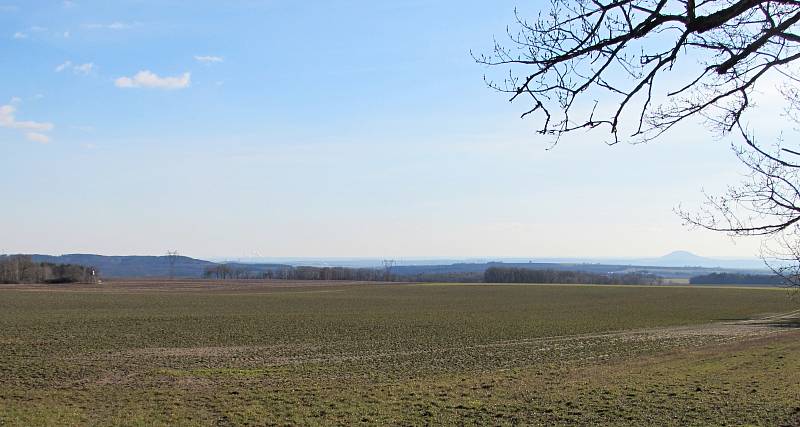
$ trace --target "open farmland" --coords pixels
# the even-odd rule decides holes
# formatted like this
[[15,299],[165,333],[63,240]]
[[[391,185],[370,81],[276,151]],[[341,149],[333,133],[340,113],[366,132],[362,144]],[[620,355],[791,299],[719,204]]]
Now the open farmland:
[[744,424],[800,424],[800,333],[788,313],[799,308],[786,292],[778,289],[529,285],[476,285],[243,282],[238,283],[129,281],[99,285],[0,285],[0,425],[107,424],[145,425],[382,424],[544,424],[605,423],[639,425]]

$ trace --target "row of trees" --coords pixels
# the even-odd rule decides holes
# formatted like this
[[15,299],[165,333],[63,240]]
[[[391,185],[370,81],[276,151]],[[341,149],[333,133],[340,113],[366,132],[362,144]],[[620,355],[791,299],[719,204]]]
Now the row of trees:
[[249,279],[266,278],[260,273],[256,273],[247,268],[225,264],[220,264],[215,266],[205,267],[203,274],[203,278],[227,279]]
[[255,271],[241,265],[219,264],[205,269],[203,277],[218,279],[269,279],[282,280],[373,281],[433,282],[490,283],[553,283],[576,284],[656,284],[663,282],[660,277],[645,273],[601,274],[573,271],[543,270],[520,268],[490,267],[483,273],[433,273],[413,275],[393,275],[385,269],[335,267],[317,267],[305,266],[276,268],[263,271]]
[[662,279],[655,275],[643,273],[634,273],[612,274],[607,275],[574,271],[540,270],[520,268],[490,267],[484,273],[483,281],[487,283],[548,283],[571,284],[609,284],[632,285],[641,284],[650,285],[662,283]]
[[727,273],[711,273],[690,278],[690,284],[723,284],[752,285],[782,285],[786,284],[785,280],[779,275],[757,275],[749,274]]
[[307,266],[274,268],[264,271],[255,271],[244,266],[221,264],[205,268],[203,278],[228,279],[267,279],[290,280],[332,280],[355,281],[390,281],[395,278],[391,274],[387,274],[386,269],[350,268],[342,267],[311,267]]
[[389,281],[393,280],[393,276],[386,274],[384,270],[377,269],[363,268],[329,267],[314,267],[300,266],[268,271],[267,278],[283,279],[290,280],[334,280],[357,281]]
[[0,283],[8,284],[27,283],[93,283],[96,278],[96,272],[94,268],[71,264],[55,264],[39,262],[34,262],[30,256],[24,255],[0,255]]
[[407,282],[432,282],[455,283],[478,283],[483,282],[484,276],[483,272],[454,272],[450,273],[425,273],[409,275],[396,276],[396,280]]

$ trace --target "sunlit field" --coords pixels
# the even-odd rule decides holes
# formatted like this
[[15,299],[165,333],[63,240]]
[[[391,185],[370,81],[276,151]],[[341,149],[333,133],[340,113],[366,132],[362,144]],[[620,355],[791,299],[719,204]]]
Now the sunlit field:
[[536,285],[479,285],[247,282],[227,283],[138,281],[88,285],[7,285],[0,287],[0,425],[108,424],[171,425],[211,424],[226,425],[347,424],[512,424],[605,423],[639,425],[734,424],[798,424],[800,419],[797,385],[800,381],[800,336],[789,313],[799,307],[786,291],[777,289]]

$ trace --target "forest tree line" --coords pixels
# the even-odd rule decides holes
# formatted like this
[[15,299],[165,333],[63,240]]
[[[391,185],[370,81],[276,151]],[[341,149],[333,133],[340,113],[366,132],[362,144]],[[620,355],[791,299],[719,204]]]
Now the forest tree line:
[[749,285],[784,285],[784,278],[777,275],[763,275],[751,274],[729,273],[711,273],[690,278],[690,284],[703,284],[722,285],[726,284]]
[[246,267],[222,264],[205,268],[203,278],[226,279],[265,279],[288,280],[331,280],[354,281],[390,281],[395,278],[382,269],[335,267],[316,267],[306,266],[274,268],[263,271],[255,271]]
[[431,273],[408,275],[392,274],[391,270],[371,268],[319,267],[304,266],[275,268],[264,271],[256,271],[241,265],[221,264],[205,268],[203,277],[209,279],[252,279],[350,281],[423,282],[498,283],[551,283],[574,284],[621,284],[625,285],[640,284],[661,284],[663,279],[655,275],[643,273],[603,274],[573,271],[547,270],[503,267],[490,267],[485,272],[445,273]]
[[91,267],[72,264],[56,264],[41,262],[34,262],[29,255],[0,255],[0,283],[7,284],[36,283],[93,283],[96,277],[96,271]]
[[662,278],[655,275],[644,273],[618,273],[608,275],[593,273],[574,271],[548,270],[540,270],[520,268],[490,267],[484,272],[483,281],[487,283],[534,283],[557,284],[603,284],[626,285],[653,285],[662,283]]

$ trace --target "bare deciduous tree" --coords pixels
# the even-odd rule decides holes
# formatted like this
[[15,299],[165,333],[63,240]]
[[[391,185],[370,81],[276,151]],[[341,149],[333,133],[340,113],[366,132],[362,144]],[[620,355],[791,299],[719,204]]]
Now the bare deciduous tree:
[[542,120],[538,132],[556,138],[577,130],[604,129],[610,133],[610,145],[623,140],[642,142],[656,139],[679,124],[699,118],[719,135],[734,134],[741,142],[733,145],[736,156],[751,173],[746,180],[719,196],[710,196],[700,213],[679,212],[688,224],[740,236],[767,236],[762,256],[775,262],[769,264],[791,284],[799,284],[800,262],[800,150],[778,141],[761,145],[744,118],[755,107],[754,91],[778,83],[786,105],[787,120],[797,123],[800,116],[800,73],[796,73],[796,60],[800,59],[800,1],[790,0],[552,0],[549,11],[529,21],[516,14],[516,25],[508,31],[509,43],[495,42],[493,52],[475,57],[480,64],[508,69],[508,76],[500,81],[485,78],[491,88],[510,94],[510,101],[527,103],[522,117],[537,116]]
[[0,283],[94,283],[96,278],[96,270],[92,267],[70,264],[55,264],[43,262],[34,262],[30,255],[0,255]]
[[[549,13],[530,23],[517,15],[517,32],[509,30],[510,46],[496,43],[492,54],[475,57],[481,64],[510,66],[510,75],[501,82],[486,79],[491,88],[511,94],[511,102],[527,96],[531,107],[522,117],[539,112],[543,120],[539,133],[559,136],[578,129],[605,127],[613,135],[613,142],[619,141],[625,116],[630,116],[632,125],[628,137],[637,140],[653,139],[688,118],[701,115],[719,126],[719,130],[726,132],[737,129],[743,113],[751,106],[750,95],[758,82],[771,72],[792,76],[787,65],[800,57],[800,36],[792,32],[800,18],[800,1],[772,0],[708,0],[697,2],[690,0],[552,0]],[[596,106],[600,97],[611,109],[584,108],[586,99]]]

